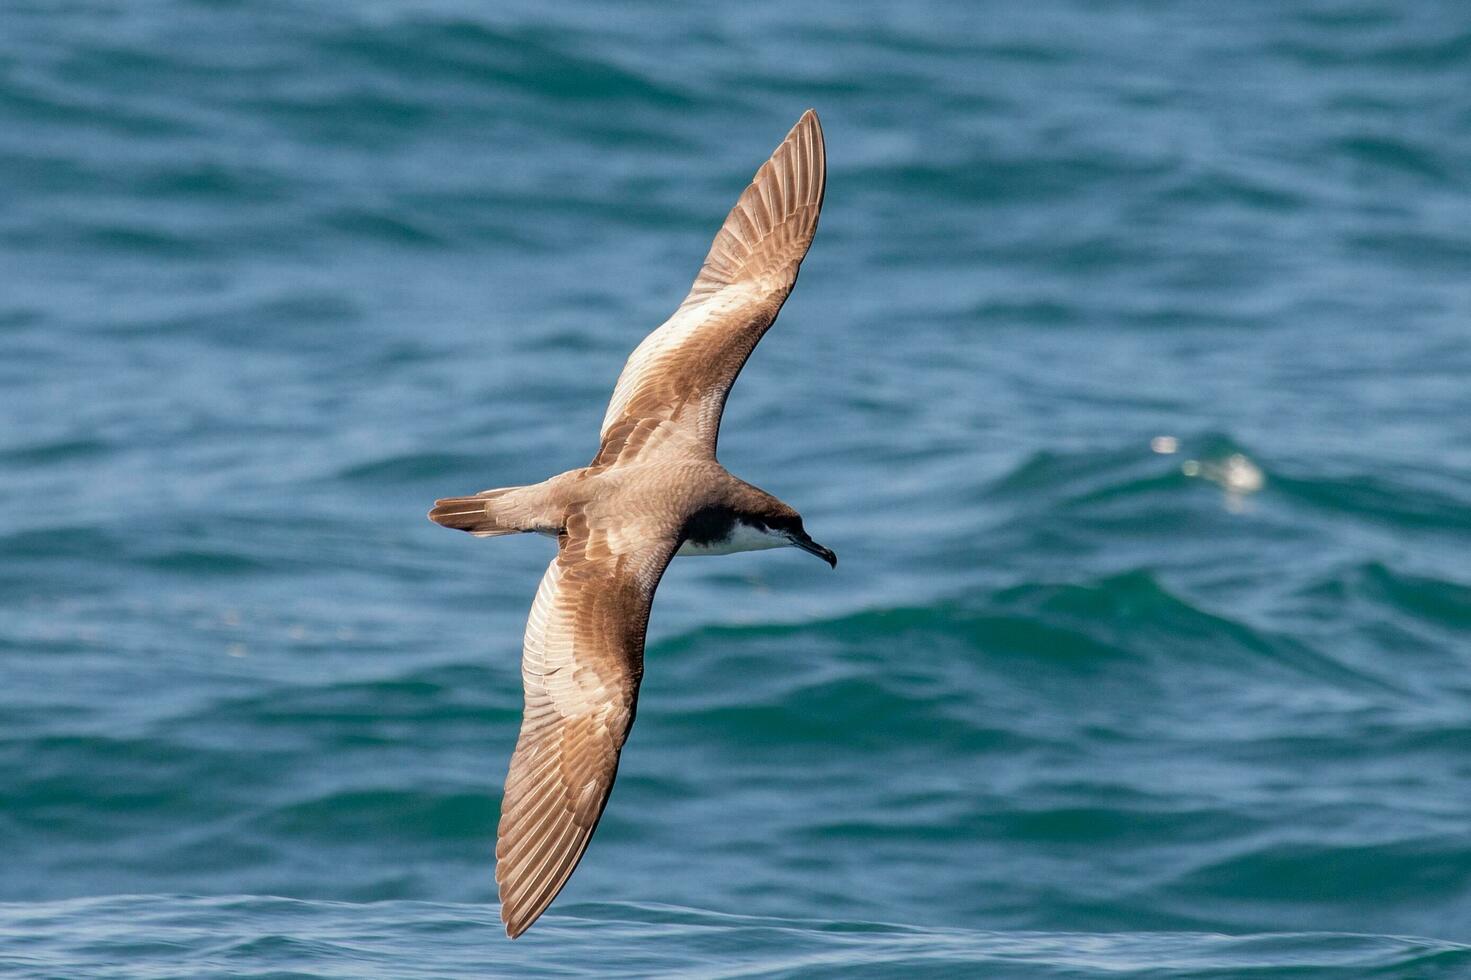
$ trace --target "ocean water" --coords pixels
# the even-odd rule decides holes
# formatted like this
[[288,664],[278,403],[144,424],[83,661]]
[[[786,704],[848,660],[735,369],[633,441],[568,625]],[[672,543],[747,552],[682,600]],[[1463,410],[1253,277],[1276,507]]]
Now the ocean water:
[[[1471,964],[1471,9],[1457,2],[747,4],[712,6],[281,0],[11,0],[0,11],[0,975],[17,977],[1468,977]],[[795,551],[675,561],[655,603],[640,710],[605,819],[580,869],[546,918],[514,944],[500,932],[491,868],[501,784],[519,721],[519,637],[550,543],[535,538],[476,541],[423,519],[433,498],[537,479],[586,462],[622,359],[682,298],[719,222],[750,174],[808,105],[824,119],[831,172],[822,226],[795,293],[731,395],[721,461],[800,508],[813,535],[842,556],[836,572]]]

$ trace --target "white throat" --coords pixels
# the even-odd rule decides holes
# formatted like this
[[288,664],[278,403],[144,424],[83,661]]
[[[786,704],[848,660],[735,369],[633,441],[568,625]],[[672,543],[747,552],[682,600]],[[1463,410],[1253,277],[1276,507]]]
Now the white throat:
[[791,540],[785,533],[763,530],[737,520],[733,525],[729,537],[700,545],[686,540],[676,552],[677,556],[723,555],[749,551],[767,550],[791,545]]

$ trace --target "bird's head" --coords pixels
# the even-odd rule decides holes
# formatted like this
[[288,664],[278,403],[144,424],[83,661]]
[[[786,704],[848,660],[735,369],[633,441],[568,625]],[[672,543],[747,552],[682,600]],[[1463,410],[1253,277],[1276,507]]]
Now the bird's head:
[[755,518],[758,527],[770,535],[783,539],[787,545],[797,548],[822,559],[836,569],[837,557],[834,552],[813,540],[805,530],[801,517],[796,511],[784,506],[785,513],[767,513]]

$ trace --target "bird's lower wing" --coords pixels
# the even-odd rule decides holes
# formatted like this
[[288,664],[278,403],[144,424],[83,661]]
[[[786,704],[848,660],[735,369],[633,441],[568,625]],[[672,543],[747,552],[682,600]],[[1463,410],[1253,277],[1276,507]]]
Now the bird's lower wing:
[[775,319],[792,288],[816,230],[825,187],[825,157],[822,130],[814,112],[806,112],[747,186],[719,231],[689,294],[672,318],[648,336],[630,356],[617,383],[602,425],[602,446],[594,464],[611,465],[672,437],[714,454],[720,418],[728,392],[757,343]]
[[633,721],[642,667],[644,638],[653,594],[673,551],[673,542],[613,555],[575,514],[561,540],[559,555],[546,570],[530,613],[524,641],[523,670],[525,705],[521,730],[506,782],[498,834],[496,875],[507,933],[514,938],[526,930],[551,903],[575,869],[597,825],[616,775],[620,752]]

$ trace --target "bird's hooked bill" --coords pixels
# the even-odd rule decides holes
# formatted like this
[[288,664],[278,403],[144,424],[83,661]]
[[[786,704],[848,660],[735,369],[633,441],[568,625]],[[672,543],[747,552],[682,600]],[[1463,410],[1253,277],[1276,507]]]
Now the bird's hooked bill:
[[837,557],[834,552],[814,541],[809,537],[804,535],[800,536],[793,535],[791,539],[794,546],[818,557],[827,562],[832,568],[836,569]]

